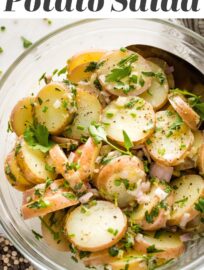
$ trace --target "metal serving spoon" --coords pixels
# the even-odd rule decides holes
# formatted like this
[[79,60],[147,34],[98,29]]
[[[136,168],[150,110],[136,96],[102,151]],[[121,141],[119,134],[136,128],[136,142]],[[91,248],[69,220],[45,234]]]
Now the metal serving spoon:
[[173,74],[175,82],[175,86],[178,88],[187,90],[196,94],[197,95],[202,96],[203,102],[204,100],[204,74],[191,64],[185,60],[173,54],[159,48],[147,45],[131,45],[126,47],[128,48],[126,49],[136,52],[146,58],[154,57],[155,58],[159,58],[167,62],[168,65],[174,67],[174,71]]

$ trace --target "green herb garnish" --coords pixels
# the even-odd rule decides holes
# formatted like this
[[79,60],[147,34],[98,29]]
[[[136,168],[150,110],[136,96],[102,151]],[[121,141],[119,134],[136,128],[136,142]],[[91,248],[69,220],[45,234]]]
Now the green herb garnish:
[[25,48],[29,48],[32,44],[32,42],[27,39],[23,37],[21,37],[23,44],[24,49]]
[[44,237],[35,231],[33,230],[32,230],[32,232],[37,240],[40,240]]
[[196,203],[195,204],[195,209],[200,212],[203,213],[204,213],[204,198],[200,198],[198,202]]
[[162,250],[156,249],[155,245],[152,245],[147,248],[147,253],[156,253],[164,251],[165,250]]

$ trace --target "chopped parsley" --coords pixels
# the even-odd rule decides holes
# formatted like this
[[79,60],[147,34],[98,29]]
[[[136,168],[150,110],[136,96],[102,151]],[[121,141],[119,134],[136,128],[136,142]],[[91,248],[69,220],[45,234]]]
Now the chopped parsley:
[[55,173],[55,167],[48,165],[50,164],[45,164],[45,170],[46,170],[51,173]]
[[42,110],[42,112],[46,113],[48,109],[47,105],[46,107],[45,105]]
[[152,245],[147,248],[147,253],[156,253],[164,251],[165,250],[162,250],[156,249],[155,245]]
[[184,197],[184,198],[175,202],[175,204],[177,204],[180,208],[184,207],[187,201],[188,201],[188,197]]
[[158,148],[158,153],[159,155],[164,156],[166,152],[165,148],[160,148],[159,150]]
[[23,43],[23,47],[25,48],[29,48],[32,44],[32,42],[27,39],[23,37],[21,37],[21,39]]
[[106,82],[115,82],[119,81],[124,78],[129,76],[130,75],[132,70],[131,66],[126,66],[128,67],[121,67],[115,68],[111,70],[111,73],[106,76]]
[[93,61],[89,63],[85,69],[84,72],[93,72],[101,67],[104,63],[105,62],[97,62]]
[[72,163],[68,164],[70,163],[66,163],[66,170],[69,171],[67,170],[72,170],[77,171],[80,167],[81,166],[77,163],[73,162]]
[[161,86],[162,85],[163,85],[165,81],[165,79],[166,79],[164,74],[161,72],[155,72],[157,73],[153,72],[142,72],[143,75],[147,77],[153,77],[157,79],[158,79],[158,80]]
[[121,52],[126,52],[128,50],[126,48],[122,47],[120,49]]
[[37,240],[40,240],[44,237],[35,231],[33,230],[32,230],[32,232]]
[[171,137],[169,136],[173,135],[173,132],[179,130],[180,130],[181,126],[182,126],[183,122],[182,118],[177,114],[176,120],[174,122],[169,128],[167,133],[166,136],[167,137]]
[[204,213],[204,198],[200,198],[199,200],[195,205],[195,209],[200,212],[203,213]]
[[158,216],[159,212],[159,207],[157,206],[155,207],[154,207],[150,213],[147,211],[145,213],[145,218],[148,224],[149,223],[150,224],[154,222],[154,218]]
[[116,257],[119,253],[119,248],[118,248],[115,246],[111,247],[108,249],[108,251],[110,256],[112,257]]
[[96,88],[97,89],[100,91],[102,91],[102,86],[99,80],[97,79],[99,78],[96,78],[93,83],[94,83],[94,85]]
[[91,254],[91,252],[87,251],[80,251],[79,254],[79,258],[82,259],[90,256]]
[[66,73],[67,71],[67,66],[64,67],[60,70],[58,71],[57,75],[59,76]]
[[27,207],[31,209],[40,209],[47,208],[50,204],[49,202],[44,200],[41,198],[40,199],[28,205]]
[[1,32],[3,32],[7,29],[6,28],[5,26],[1,26],[0,28]]
[[117,228],[115,231],[113,228],[108,228],[108,230],[107,231],[114,236],[117,236],[118,232]]
[[69,200],[76,200],[77,198],[75,194],[70,192],[65,192],[67,193],[62,193],[63,196]]
[[0,47],[0,54],[4,52],[2,51],[4,51],[2,47]]

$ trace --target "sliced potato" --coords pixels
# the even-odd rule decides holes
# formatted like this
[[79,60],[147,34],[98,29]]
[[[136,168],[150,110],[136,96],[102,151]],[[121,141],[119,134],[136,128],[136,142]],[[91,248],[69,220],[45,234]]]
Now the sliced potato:
[[23,201],[21,209],[21,212],[24,219],[29,219],[34,217],[43,216],[49,213],[53,212],[72,206],[76,205],[79,203],[76,196],[70,189],[66,187],[65,181],[60,179],[50,183],[50,184],[47,188],[46,184],[40,184],[33,188],[24,192],[23,197]]
[[89,134],[88,129],[92,122],[97,122],[101,119],[100,118],[102,107],[99,101],[96,96],[86,91],[79,90],[77,93],[76,99],[77,105],[77,115],[74,120],[72,124],[68,127],[64,135],[70,138],[78,140],[85,136],[87,137]]
[[157,237],[157,232],[153,233],[145,233],[145,235],[140,235],[140,237],[136,237],[136,242],[134,247],[136,251],[147,254],[147,253],[152,254],[158,258],[162,258],[166,260],[166,261],[172,259],[177,258],[184,253],[185,249],[185,247],[183,243],[180,238],[180,236],[178,233],[174,233],[165,231],[160,231],[158,236]]
[[81,206],[78,207],[68,215],[65,226],[69,239],[79,250],[88,251],[100,251],[112,246],[120,240],[124,235],[126,231],[127,227],[127,218],[120,209],[113,204],[109,202],[105,201],[97,201],[96,204],[88,208]]
[[17,103],[13,109],[10,117],[10,121],[12,129],[13,129],[17,136],[21,136],[24,132],[27,127],[33,123],[33,115],[34,99],[35,101],[34,97],[28,97],[21,100]]
[[36,184],[45,182],[47,178],[54,179],[56,175],[53,173],[46,170],[46,155],[39,150],[34,149],[27,144],[22,137],[19,141],[20,148],[16,156],[18,165],[22,171],[25,177],[28,181]]
[[128,194],[128,190],[135,191],[141,182],[146,180],[146,176],[144,171],[144,167],[141,161],[136,157],[132,157],[123,155],[123,156],[115,158],[101,169],[98,176],[96,180],[96,184],[102,197],[108,200],[113,201],[117,200],[119,207],[127,207],[129,203],[136,200],[135,196],[129,193]]
[[127,270],[125,269],[132,270],[148,270],[148,268],[147,261],[141,256],[143,255],[137,254],[139,255],[133,253],[128,256],[128,255],[121,259],[117,259],[109,264],[110,265],[112,270]]
[[32,187],[32,183],[26,180],[20,169],[17,163],[15,153],[13,150],[7,157],[5,163],[4,169],[6,177],[10,184],[15,188],[20,191],[24,191]]
[[149,89],[140,95],[140,97],[144,99],[148,102],[153,106],[154,110],[158,110],[164,106],[168,99],[168,95],[169,89],[168,82],[164,72],[163,71],[159,66],[149,61],[148,62],[148,63],[153,73],[160,75],[159,76],[164,80],[160,82],[158,78],[153,76],[152,83]]
[[[170,71],[171,67],[170,67],[167,62],[160,58],[152,57],[148,58],[147,59],[147,60],[152,62],[159,66],[165,73],[167,78],[168,84],[170,89],[174,89],[175,87],[175,82],[173,74],[171,70]],[[175,69],[172,66],[173,70]]]
[[[77,149],[75,153],[72,153],[73,157],[73,161],[69,163],[69,160],[64,153],[61,148],[57,145],[54,146],[50,151],[50,155],[58,173],[63,175],[63,176],[69,183],[72,189],[73,189],[78,192],[82,192],[86,190],[87,188],[86,184],[92,175],[94,171],[95,165],[95,161],[98,155],[100,149],[100,145],[96,145],[91,138],[85,143],[85,144],[78,149]],[[70,167],[70,166],[74,164],[78,166],[75,169]]]
[[62,83],[52,82],[42,88],[38,95],[36,99],[35,108],[35,117],[39,123],[45,125],[50,133],[56,135],[61,133],[72,120],[74,113],[76,110],[74,99],[74,96],[68,88]]
[[165,185],[161,183],[155,182],[154,182],[149,193],[147,195],[149,199],[146,203],[140,204],[136,210],[132,213],[131,217],[131,221],[135,224],[139,224],[143,230],[147,230],[151,231],[166,227],[166,223],[170,213],[170,207],[172,206],[173,202],[174,194],[170,191],[169,193],[168,189],[168,185]]
[[151,105],[143,99],[139,97],[119,97],[118,99],[111,102],[104,110],[102,116],[102,121],[103,125],[108,137],[122,145],[124,145],[124,138],[123,131],[125,131],[129,137],[132,142],[136,145],[138,144],[142,144],[147,138],[151,136],[154,130],[155,124],[155,114],[153,109]]
[[152,78],[143,74],[143,72],[151,72],[151,69],[146,60],[141,56],[133,52],[127,50],[123,51],[119,50],[120,51],[113,51],[106,54],[100,59],[101,65],[97,72],[98,78],[101,84],[105,90],[112,94],[116,96],[135,96],[140,94],[147,90],[151,85]]
[[156,113],[156,129],[153,135],[146,142],[146,146],[149,153],[154,160],[168,166],[175,166],[179,164],[187,155],[189,150],[193,143],[194,137],[190,129],[180,118],[177,114],[171,111],[160,111]]
[[[198,166],[199,168],[202,164],[200,157],[201,159],[202,147],[203,143],[204,145],[204,136],[203,131],[198,130],[193,132],[194,137],[194,141],[192,146],[190,149],[188,154],[186,158],[180,162],[180,164],[176,166],[176,170],[180,171],[181,170],[185,170],[194,168]],[[200,171],[202,175],[202,170],[200,170]],[[204,173],[204,168],[203,171]]]
[[77,148],[77,147],[79,144],[80,143],[76,140],[71,139],[63,137],[56,136],[52,136],[52,141],[56,142],[59,146],[68,150],[69,151],[73,150],[73,149]]
[[183,96],[179,94],[171,93],[168,98],[169,98],[169,102],[170,102],[172,106],[175,110],[180,116],[187,125],[193,130],[197,130],[200,124],[201,119],[200,118],[200,117],[190,106],[186,101],[184,96]]
[[67,212],[66,210],[61,210],[48,214],[41,218],[41,229],[43,237],[43,239],[48,245],[56,250],[63,251],[69,251],[69,243],[64,233],[64,227],[65,219]]
[[196,217],[199,213],[195,208],[195,204],[198,202],[199,198],[203,197],[204,195],[204,181],[202,177],[198,175],[186,175],[171,182],[171,186],[175,189],[175,200],[170,218],[168,221],[168,224],[173,226],[174,225],[181,226],[179,227],[184,228],[188,222],[189,222]]
[[185,232],[196,233],[204,233],[204,224],[203,222],[204,214],[199,214],[201,215],[196,216],[193,220],[188,223],[185,229]]
[[204,175],[204,143],[201,147],[200,145],[200,148],[198,152],[197,164],[198,170],[199,168],[199,173],[202,175]]
[[78,54],[75,55],[69,59],[67,63],[68,65],[68,73],[70,73],[77,67],[84,64],[89,64],[91,62],[98,62],[104,54],[106,52],[102,50],[98,50],[96,51],[90,51],[82,52]]

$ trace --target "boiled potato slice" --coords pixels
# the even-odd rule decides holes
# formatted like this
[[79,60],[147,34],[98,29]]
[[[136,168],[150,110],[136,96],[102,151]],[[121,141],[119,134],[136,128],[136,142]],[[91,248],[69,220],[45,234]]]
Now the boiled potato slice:
[[141,56],[133,52],[127,50],[123,51],[119,50],[120,51],[113,51],[106,54],[100,59],[101,65],[97,72],[98,78],[101,84],[105,90],[112,94],[116,96],[135,96],[140,94],[147,90],[151,85],[152,78],[143,74],[143,72],[150,72],[151,69],[146,60]]
[[135,191],[141,182],[146,180],[146,176],[144,170],[142,162],[136,157],[132,157],[123,155],[122,157],[115,158],[101,169],[98,176],[96,180],[96,184],[102,197],[108,200],[113,201],[117,200],[119,207],[127,207],[129,203],[136,200],[135,196],[129,193],[128,194],[128,190]]
[[198,153],[201,147],[204,143],[204,136],[203,131],[198,130],[193,132],[194,137],[194,141],[192,146],[188,155],[188,157],[196,161],[198,156]]
[[158,110],[164,106],[168,99],[168,94],[169,88],[166,76],[162,69],[157,65],[149,61],[148,62],[148,63],[153,73],[157,74],[163,78],[163,82],[160,82],[158,78],[154,77],[153,76],[152,83],[149,89],[140,95],[140,97],[144,99],[148,102],[153,106],[154,110]]
[[105,51],[99,50],[95,51],[90,51],[82,52],[78,54],[75,55],[69,59],[67,63],[68,65],[68,73],[70,73],[77,67],[84,64],[88,65],[91,62],[98,62],[101,58],[104,55]]
[[[59,146],[55,145],[50,151],[50,155],[58,173],[63,175],[63,176],[69,183],[72,189],[78,192],[82,192],[87,189],[86,184],[92,175],[94,171],[95,165],[95,161],[99,153],[100,145],[96,145],[90,137],[87,142],[83,145],[78,148],[75,153],[72,153],[73,159],[70,163],[69,159],[68,159],[65,154]],[[72,165],[76,165],[74,169]]]
[[50,247],[51,247],[56,250],[63,251],[69,251],[69,243],[64,233],[64,227],[65,217],[68,211],[64,210],[61,210],[48,214],[41,218],[41,229],[43,237],[43,238],[48,245]]
[[123,257],[125,258],[119,259],[117,261],[117,259],[109,264],[110,265],[112,270],[120,270],[124,269],[133,270],[148,270],[148,267],[147,262],[144,257],[143,259],[142,256],[143,255],[137,254],[139,255],[133,253],[128,256]]
[[6,177],[9,182],[12,186],[18,190],[23,191],[32,187],[32,183],[26,180],[20,169],[17,163],[15,153],[13,150],[7,157],[5,163],[4,169]]
[[50,133],[56,135],[61,133],[72,120],[74,113],[76,110],[74,99],[74,95],[71,92],[65,85],[61,83],[53,82],[43,87],[38,94],[35,105],[35,117],[39,123],[45,125]]
[[201,175],[204,175],[204,143],[201,147],[200,145],[200,148],[198,152],[198,156],[197,163],[198,168]]
[[131,140],[135,145],[143,143],[148,137],[150,137],[154,130],[155,124],[155,114],[153,109],[151,105],[143,99],[139,97],[119,97],[118,99],[111,102],[104,110],[102,116],[102,121],[105,130],[108,137],[122,145],[124,145],[124,138],[123,131],[125,131]]
[[174,89],[175,87],[175,82],[174,77],[170,69],[172,68],[168,65],[168,63],[167,62],[160,58],[152,57],[148,58],[147,59],[147,60],[152,62],[160,67],[165,73],[167,78],[168,84],[170,89]]
[[49,172],[46,168],[46,155],[39,150],[34,149],[25,142],[23,138],[19,139],[19,144],[20,148],[16,156],[18,165],[22,171],[25,177],[28,181],[36,184],[45,182],[47,178],[55,179],[55,173]]
[[90,78],[92,74],[92,72],[87,72],[86,70],[88,65],[87,64],[83,64],[81,65],[80,65],[75,68],[69,73],[68,74],[68,78],[71,82],[76,84],[81,81],[88,81]]
[[194,137],[190,129],[182,120],[177,114],[171,111],[161,111],[156,113],[156,129],[154,133],[146,142],[146,146],[149,153],[154,160],[162,164],[169,166],[175,166],[179,164],[187,155],[189,150],[193,143]]
[[13,129],[17,136],[21,136],[24,132],[27,127],[33,123],[33,114],[34,100],[36,100],[32,97],[28,97],[21,100],[17,103],[13,109],[10,117],[10,121],[12,129]]
[[29,219],[34,217],[43,216],[49,213],[66,208],[72,206],[76,205],[79,203],[77,198],[75,194],[68,188],[64,179],[60,179],[50,183],[47,188],[47,184],[40,184],[33,188],[24,192],[23,197],[23,201],[21,209],[21,212],[24,219]]
[[176,225],[182,227],[180,228],[185,228],[186,224],[196,217],[196,216],[200,213],[196,210],[195,205],[199,200],[200,198],[204,196],[204,181],[202,177],[198,175],[186,175],[171,182],[172,189],[173,187],[175,191],[175,199],[172,212],[169,221],[168,219],[168,224],[171,225]]
[[139,224],[143,230],[150,230],[148,231],[157,230],[166,227],[166,223],[170,213],[170,207],[172,206],[173,202],[174,195],[173,192],[169,191],[168,185],[163,184],[158,182],[154,182],[152,185],[150,192],[147,195],[147,202],[139,205],[137,209],[132,213],[131,217],[131,221],[135,224]]
[[157,257],[160,258],[164,258],[166,261],[172,259],[177,258],[184,253],[185,249],[185,247],[183,243],[180,238],[180,236],[178,233],[174,233],[165,231],[160,231],[157,237],[157,232],[153,233],[149,233],[149,232],[144,235],[140,235],[136,237],[136,242],[134,247],[137,252],[153,254]]
[[102,108],[101,105],[96,96],[86,91],[82,91],[78,90],[77,93],[76,99],[77,105],[77,115],[74,120],[72,124],[68,127],[67,131],[64,133],[67,137],[78,140],[85,136],[89,135],[88,129],[92,122],[98,122],[100,118]]
[[87,251],[100,251],[112,246],[120,240],[124,235],[126,231],[127,227],[127,218],[120,209],[113,204],[109,202],[105,201],[98,201],[93,205],[88,208],[85,206],[80,206],[78,207],[68,215],[65,226],[66,231],[70,241],[80,250]]
[[204,224],[203,222],[204,214],[199,214],[201,215],[196,216],[193,220],[188,223],[185,229],[185,232],[200,233],[204,233]]
[[193,130],[197,130],[200,124],[201,119],[200,118],[200,117],[190,106],[186,101],[184,96],[183,96],[179,94],[171,93],[168,98],[169,98],[169,102],[170,102],[172,106],[175,110],[180,116],[187,125]]

